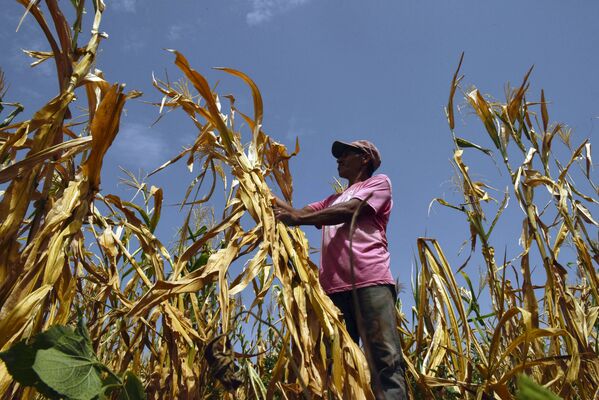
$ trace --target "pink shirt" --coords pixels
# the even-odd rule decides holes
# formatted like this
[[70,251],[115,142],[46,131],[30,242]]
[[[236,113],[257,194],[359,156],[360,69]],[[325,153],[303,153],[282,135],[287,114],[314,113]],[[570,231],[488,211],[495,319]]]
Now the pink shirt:
[[[392,207],[391,183],[387,176],[380,174],[361,182],[358,182],[346,189],[343,193],[330,196],[319,202],[312,203],[308,206],[316,211],[354,199],[364,200],[371,195],[364,207],[371,208],[370,212],[363,210],[357,221],[353,239],[355,288],[394,283],[390,270],[390,258],[386,235],[386,228]],[[322,238],[320,282],[326,293],[333,293],[352,289],[352,278],[350,269],[349,236],[350,221],[345,224],[322,226]]]

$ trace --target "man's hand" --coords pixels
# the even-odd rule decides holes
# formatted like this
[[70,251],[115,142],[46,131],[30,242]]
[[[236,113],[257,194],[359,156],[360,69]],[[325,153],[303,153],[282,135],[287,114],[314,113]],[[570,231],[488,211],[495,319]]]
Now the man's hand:
[[282,222],[286,225],[291,226],[295,226],[300,224],[300,214],[298,210],[292,209],[285,209],[277,205],[274,205],[273,208],[274,213],[277,220]]
[[282,222],[286,225],[291,226],[295,226],[300,225],[300,217],[305,210],[301,210],[295,209],[289,204],[276,196],[273,196],[272,200],[274,213],[277,220]]

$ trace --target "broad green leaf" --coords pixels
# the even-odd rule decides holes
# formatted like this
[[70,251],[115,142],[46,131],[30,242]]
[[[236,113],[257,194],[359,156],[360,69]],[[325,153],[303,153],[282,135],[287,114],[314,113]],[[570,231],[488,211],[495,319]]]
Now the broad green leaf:
[[0,353],[0,357],[6,364],[8,370],[14,380],[25,386],[33,386],[38,391],[47,397],[54,399],[63,398],[82,399],[91,398],[98,395],[98,391],[90,397],[86,395],[101,387],[97,360],[91,346],[91,341],[82,320],[80,320],[79,325],[75,331],[71,327],[57,325],[33,337],[28,345],[24,340],[18,343],[5,352]]
[[119,400],[146,400],[146,395],[141,381],[132,371],[127,371],[124,376],[123,388],[120,393]]
[[41,382],[39,377],[32,368],[35,360],[36,350],[32,345],[28,345],[21,341],[14,345],[7,351],[0,353],[0,358],[6,365],[8,371],[16,382],[24,386],[35,386],[40,393],[50,398],[58,398],[60,395]]
[[561,400],[561,398],[549,390],[540,385],[536,383],[531,379],[525,375],[520,375],[518,379],[518,391],[516,397],[519,400]]
[[9,372],[17,382],[25,386],[32,386],[40,379],[31,368],[35,359],[36,350],[31,346],[29,346],[23,342],[19,342],[8,350],[0,353],[0,358],[6,365]]
[[39,349],[45,349],[53,347],[69,355],[86,358],[95,359],[94,353],[91,347],[91,342],[86,332],[83,334],[82,328],[78,327],[76,332],[71,327],[63,326],[53,326],[47,331],[39,335],[36,342],[40,344],[35,346]]
[[34,339],[33,346],[36,350],[41,349],[47,349],[56,346],[62,337],[73,333],[73,329],[67,326],[56,325],[51,327],[46,331],[36,335]]
[[44,383],[62,395],[70,399],[85,400],[92,399],[100,394],[102,390],[102,383],[99,372],[97,367],[98,363],[94,360],[89,358],[73,356],[54,348],[43,350],[39,350],[36,355],[33,369]]

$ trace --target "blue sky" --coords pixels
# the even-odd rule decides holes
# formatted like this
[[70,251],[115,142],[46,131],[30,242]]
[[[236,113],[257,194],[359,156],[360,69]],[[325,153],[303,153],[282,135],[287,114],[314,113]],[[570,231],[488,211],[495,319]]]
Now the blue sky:
[[[463,88],[474,85],[498,99],[504,99],[505,84],[518,85],[529,68],[535,64],[529,99],[540,99],[540,89],[544,88],[552,119],[566,123],[574,129],[574,144],[596,136],[599,99],[599,23],[599,3],[595,1],[514,1],[492,2],[476,0],[413,1],[301,0],[118,0],[108,1],[101,28],[110,36],[102,44],[97,64],[109,81],[126,83],[128,88],[144,91],[143,97],[128,104],[119,135],[107,156],[102,186],[104,193],[125,193],[117,183],[120,165],[134,171],[151,170],[176,154],[196,133],[183,114],[172,112],[151,128],[158,110],[145,102],[159,101],[160,95],[151,86],[151,73],[174,80],[181,76],[165,48],[174,48],[185,54],[192,66],[214,82],[218,81],[221,94],[235,93],[240,109],[250,111],[251,100],[247,88],[212,67],[223,66],[239,69],[253,78],[261,89],[265,104],[264,131],[291,147],[298,136],[302,151],[292,162],[296,207],[328,196],[336,170],[329,146],[335,140],[370,139],[382,150],[381,172],[390,176],[394,186],[395,206],[388,230],[394,275],[407,284],[418,236],[436,237],[455,266],[465,257],[457,252],[469,235],[464,216],[434,205],[429,215],[429,204],[435,196],[459,203],[454,191],[451,166],[452,146],[444,112],[450,83],[461,52],[465,52]],[[29,114],[58,91],[50,62],[30,70],[20,49],[48,50],[31,17],[15,32],[23,7],[10,1],[0,17],[0,64],[10,85],[6,101],[21,101]],[[493,242],[500,253],[507,247],[515,257],[522,215],[513,199]],[[165,188],[168,205],[180,199],[191,177],[184,168],[174,168],[170,174],[158,174],[149,182]],[[489,159],[467,151],[466,160],[476,177],[505,188],[505,175],[496,183],[497,169]],[[457,116],[457,133],[486,147],[492,146],[482,127],[466,110]],[[176,207],[167,207],[159,232],[163,241],[168,242],[179,219]],[[309,226],[305,229],[314,247],[319,243],[319,232]]]

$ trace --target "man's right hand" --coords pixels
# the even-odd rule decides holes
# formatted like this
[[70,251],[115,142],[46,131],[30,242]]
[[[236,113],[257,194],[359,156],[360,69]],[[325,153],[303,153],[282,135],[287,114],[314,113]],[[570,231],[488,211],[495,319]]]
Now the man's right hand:
[[283,222],[285,225],[292,226],[300,225],[300,211],[292,208],[288,210],[278,206],[279,205],[274,205],[273,208],[274,213],[277,220]]
[[273,204],[273,208],[276,207],[281,208],[285,210],[293,210],[293,207],[289,204],[283,200],[278,197],[273,195],[272,200]]

